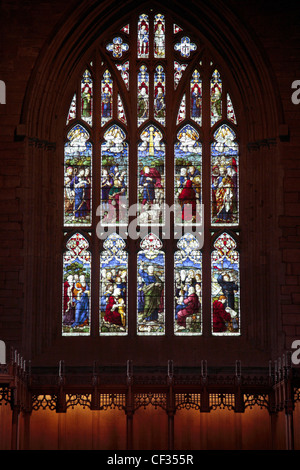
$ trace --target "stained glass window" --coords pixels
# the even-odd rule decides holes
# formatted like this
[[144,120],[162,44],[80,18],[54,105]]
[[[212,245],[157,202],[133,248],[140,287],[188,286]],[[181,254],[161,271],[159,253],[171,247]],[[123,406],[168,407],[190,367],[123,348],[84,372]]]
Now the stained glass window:
[[159,335],[164,334],[165,330],[164,290],[165,270],[165,256],[163,250],[161,252],[162,244],[158,237],[154,234],[150,233],[141,242],[140,246],[142,250],[138,254],[137,307],[138,307],[137,330],[138,334],[155,335]]
[[236,335],[240,333],[240,303],[239,270],[239,255],[236,243],[232,236],[225,232],[217,238],[214,244],[214,250],[211,255],[212,263],[211,283],[212,319],[212,331],[214,335]]
[[101,254],[100,259],[100,334],[104,335],[108,334],[112,334],[122,335],[127,334],[128,329],[127,312],[127,302],[128,298],[127,289],[127,275],[128,256],[125,250],[125,242],[118,234],[114,233],[109,236],[103,243],[104,250]]
[[165,96],[165,75],[163,67],[160,64],[156,69],[154,77],[154,115],[155,119],[163,125],[165,124],[166,111]]
[[175,301],[174,322],[176,335],[193,335],[202,333],[202,256],[199,243],[193,235],[187,233],[178,241],[177,246],[180,249],[175,253],[174,268],[174,297]]
[[210,84],[211,96],[211,124],[212,126],[222,118],[222,81],[219,73],[218,70],[214,70],[211,80]]
[[187,64],[182,64],[176,61],[174,61],[174,88],[176,89],[181,79],[183,74],[185,71],[187,67]]
[[140,225],[155,225],[163,223],[164,209],[163,211],[165,180],[164,176],[165,170],[165,146],[162,140],[162,134],[159,129],[154,126],[150,125],[141,133],[140,140],[138,147],[138,192],[139,214],[139,221]]
[[125,133],[120,127],[114,124],[104,133],[104,141],[101,147],[101,223],[104,225],[126,224],[128,220],[128,145],[125,140]]
[[118,64],[117,62],[116,66],[117,68],[121,74],[123,80],[125,84],[127,89],[129,89],[129,61],[127,61],[122,64]]
[[137,112],[137,117],[139,126],[145,122],[149,117],[149,75],[146,66],[142,65],[138,74],[138,89]]
[[202,174],[202,146],[199,140],[199,134],[191,125],[187,124],[178,133],[174,151],[175,167],[175,218],[177,224],[191,224],[201,223]]
[[157,14],[154,18],[154,57],[157,58],[164,58],[165,56],[165,23],[164,16],[161,14]]
[[89,243],[81,234],[77,233],[69,239],[66,245],[67,250],[64,254],[63,261],[63,302],[62,335],[89,335],[90,331],[90,303],[91,269],[91,253],[88,251]]
[[149,54],[149,24],[148,15],[144,14],[142,14],[139,19],[138,24],[138,39],[137,54],[139,58],[148,58]]
[[238,225],[239,220],[238,199],[238,145],[236,141],[236,136],[233,130],[228,126],[223,124],[214,132],[214,141],[211,146],[211,165],[212,181],[211,198],[212,220],[212,225]]
[[112,81],[110,72],[107,70],[104,74],[103,78],[101,82],[101,117],[102,117],[101,121],[102,125],[103,125],[112,119],[113,115],[112,96],[113,98],[113,81]]
[[191,118],[200,125],[201,125],[202,113],[202,81],[200,77],[200,73],[196,70],[195,70],[192,77],[191,84]]
[[[63,257],[63,290],[62,335],[126,336],[131,334],[154,336],[172,332],[173,336],[200,336],[210,328],[212,335],[241,335],[241,312],[238,244],[241,230],[240,223],[239,167],[240,151],[237,105],[230,84],[230,70],[215,61],[201,39],[165,12],[157,10],[153,6],[124,19],[124,24],[103,34],[90,52],[76,81],[68,91],[70,101],[66,104],[63,164],[63,235],[67,240]],[[167,282],[166,273],[171,273],[172,284]],[[91,273],[93,273],[93,291],[91,291]],[[211,304],[211,311],[201,307]]]
[[91,202],[92,188],[91,166],[92,162],[92,145],[89,141],[89,133],[81,125],[77,124],[67,133],[67,141],[64,148],[64,172],[65,176],[64,191],[64,221],[66,226],[85,226],[91,224],[91,212],[92,206]]
[[180,106],[178,111],[176,124],[180,124],[181,122],[185,120],[186,116],[186,95],[184,94],[181,101]]
[[90,125],[92,125],[93,105],[93,83],[90,71],[87,69],[84,73],[83,77],[81,81],[81,117],[84,121]]
[[66,124],[68,125],[70,121],[71,121],[76,118],[76,106],[77,101],[76,97],[76,93],[75,93],[71,102],[70,106],[67,120]]
[[191,54],[191,52],[195,51],[197,48],[196,44],[192,43],[189,37],[186,36],[182,38],[181,39],[180,43],[176,43],[174,47],[175,51],[181,52],[180,53],[180,55],[185,58],[189,58]]

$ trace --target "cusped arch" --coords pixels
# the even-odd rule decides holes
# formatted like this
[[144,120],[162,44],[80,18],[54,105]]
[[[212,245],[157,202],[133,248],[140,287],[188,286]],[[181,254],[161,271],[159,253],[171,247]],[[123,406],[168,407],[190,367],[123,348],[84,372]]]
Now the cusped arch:
[[[233,97],[244,105],[245,116],[244,121],[247,141],[253,141],[269,137],[276,137],[279,124],[283,123],[282,109],[276,90],[276,84],[264,52],[257,41],[235,14],[221,0],[217,5],[202,4],[190,6],[177,0],[172,1],[172,15],[178,18],[183,26],[188,25],[189,29],[202,40],[223,68],[230,71]],[[102,34],[110,31],[123,18],[122,24],[135,12],[136,4],[128,0],[116,8],[106,2],[96,2],[92,5],[80,3],[61,22],[56,29],[50,42],[41,53],[31,77],[20,122],[27,125],[27,135],[51,142],[55,141],[61,124],[65,117],[65,106],[70,100],[69,81],[64,78],[77,76],[82,67],[82,61],[89,57],[96,41],[101,41]],[[160,10],[168,11],[168,2],[163,1],[158,4]],[[144,4],[139,4],[139,12]],[[149,6],[149,2],[145,2],[145,7]]]

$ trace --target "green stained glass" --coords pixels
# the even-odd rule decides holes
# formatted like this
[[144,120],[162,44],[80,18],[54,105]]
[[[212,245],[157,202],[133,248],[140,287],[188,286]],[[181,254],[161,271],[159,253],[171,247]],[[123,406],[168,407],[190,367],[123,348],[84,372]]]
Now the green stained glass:
[[137,265],[138,265],[137,300],[137,307],[138,311],[137,320],[137,331],[138,335],[161,335],[165,333],[165,317],[164,296],[165,264],[165,256],[163,250],[161,252],[162,244],[159,238],[155,234],[150,233],[142,240],[140,245],[142,249],[138,254]]

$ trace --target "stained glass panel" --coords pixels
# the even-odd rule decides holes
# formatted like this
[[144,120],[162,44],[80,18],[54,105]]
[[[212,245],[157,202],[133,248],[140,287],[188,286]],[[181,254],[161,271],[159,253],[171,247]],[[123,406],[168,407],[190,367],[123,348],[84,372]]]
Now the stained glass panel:
[[163,125],[165,125],[166,112],[165,97],[165,91],[166,87],[165,82],[165,75],[163,67],[160,65],[155,69],[154,80],[154,115],[155,119]]
[[124,109],[123,102],[120,95],[118,93],[118,119],[125,124],[127,124],[127,121]]
[[211,257],[212,268],[211,275],[212,323],[212,333],[215,335],[233,335],[240,334],[240,300],[239,277],[239,254],[236,248],[236,242],[228,233],[224,233],[216,239]]
[[174,265],[174,296],[175,300],[174,319],[174,330],[176,335],[198,335],[202,333],[202,315],[201,311],[202,293],[202,257],[199,243],[193,235],[187,233],[178,241],[177,246],[179,249],[175,254]]
[[176,89],[180,81],[185,70],[186,70],[187,64],[182,64],[176,61],[174,61],[174,89]]
[[189,37],[185,36],[186,37],[182,37],[180,43],[175,44],[174,49],[179,52],[182,57],[186,58],[190,57],[191,52],[194,52],[197,48],[196,44],[195,44],[191,42]]
[[106,70],[101,81],[101,124],[104,125],[112,119],[113,115],[113,82],[111,78],[111,75],[108,70]]
[[137,302],[138,313],[137,320],[137,333],[140,335],[161,335],[165,333],[164,289],[165,273],[165,256],[163,250],[161,252],[162,244],[158,237],[154,234],[150,233],[141,242],[140,246],[142,250],[138,254],[137,264],[138,266],[138,280],[137,287],[138,291]]
[[138,76],[138,108],[137,112],[138,120],[138,126],[145,122],[149,117],[149,75],[147,69],[147,67],[143,65],[140,69]]
[[177,34],[177,33],[182,31],[182,28],[180,27],[176,24],[174,24],[173,27],[173,33],[176,34]]
[[175,160],[175,179],[174,183],[175,193],[174,197],[175,201],[175,220],[177,224],[200,224],[202,219],[202,208],[201,204],[202,194],[202,146],[199,140],[199,134],[189,123],[178,132],[174,150]]
[[165,198],[165,145],[162,141],[162,134],[155,126],[149,125],[141,134],[141,140],[138,146],[138,202],[139,206],[138,215],[138,221],[140,225],[158,225],[163,223],[164,215],[163,207]]
[[214,134],[214,141],[211,146],[211,170],[212,180],[211,199],[212,225],[238,225],[239,221],[239,217],[238,168],[238,162],[239,152],[238,145],[235,140],[236,138],[235,134],[231,128],[224,124],[219,127]]
[[125,250],[125,242],[120,236],[115,233],[109,236],[103,243],[104,250],[101,254],[100,259],[100,335],[122,335],[127,334],[128,330],[127,311],[127,278],[128,256]]
[[69,110],[68,117],[66,122],[67,126],[71,120],[76,119],[76,104],[77,100],[76,97],[76,93],[75,93],[72,99]]
[[176,123],[177,125],[181,123],[186,117],[186,95],[184,94],[181,101],[177,116],[177,120]]
[[91,224],[91,205],[92,179],[91,174],[92,152],[92,145],[89,141],[89,134],[81,125],[77,124],[69,132],[67,136],[68,140],[65,145],[64,150],[64,226],[87,226]]
[[124,82],[126,86],[127,90],[129,90],[129,61],[127,61],[122,64],[116,64],[116,66],[119,71]]
[[214,70],[211,80],[210,84],[211,102],[211,124],[212,126],[222,118],[222,80],[221,80],[219,72],[216,70]]
[[87,123],[91,126],[92,124],[93,102],[93,83],[90,71],[86,70],[81,81],[81,118]]
[[235,113],[230,96],[227,92],[227,118],[235,124],[237,124],[236,116]]
[[77,233],[68,240],[66,247],[67,251],[63,255],[63,303],[62,326],[62,334],[65,336],[69,335],[73,336],[86,335],[90,335],[90,297],[91,275],[91,253],[88,251],[89,245],[86,239],[81,234]]
[[190,112],[191,117],[197,124],[201,125],[202,119],[202,81],[200,77],[200,74],[196,69],[193,74],[192,79],[190,84],[191,100],[191,107]]
[[157,14],[154,18],[154,57],[157,58],[164,58],[165,56],[165,20],[163,15],[161,14]]
[[104,227],[106,225],[124,224],[128,223],[128,209],[127,205],[128,201],[128,145],[125,140],[126,136],[123,130],[118,126],[114,124],[104,133],[104,141],[101,146],[101,223]]
[[112,53],[112,55],[114,59],[118,59],[122,57],[123,53],[123,52],[127,52],[129,49],[129,48],[128,44],[124,43],[121,37],[115,37],[113,40],[113,42],[108,44],[106,47],[107,50]]
[[137,54],[138,58],[148,58],[149,56],[149,22],[148,17],[146,14],[142,14],[139,18],[138,25],[138,33]]

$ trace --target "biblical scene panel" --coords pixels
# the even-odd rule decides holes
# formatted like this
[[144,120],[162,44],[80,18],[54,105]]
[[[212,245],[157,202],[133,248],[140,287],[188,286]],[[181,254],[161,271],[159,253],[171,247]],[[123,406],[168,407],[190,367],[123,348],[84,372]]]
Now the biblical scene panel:
[[141,134],[141,141],[138,146],[138,223],[141,225],[159,225],[163,223],[164,217],[165,185],[165,145],[162,141],[162,134],[155,126],[149,125]]
[[68,140],[65,145],[64,150],[64,222],[65,226],[89,226],[91,223],[91,212],[92,206],[91,202],[92,188],[91,163],[92,165],[92,144],[88,141],[89,133],[79,124],[73,127],[69,132],[67,136]]
[[212,180],[211,195],[211,220],[213,225],[226,225],[230,226],[238,225],[239,221],[239,173],[238,169],[239,157],[239,149],[236,140],[236,136],[232,129],[226,125],[221,125],[214,134],[214,141],[211,146],[211,176]]
[[175,192],[174,198],[175,202],[175,220],[177,224],[202,224],[202,209],[201,205],[202,191],[202,146],[199,140],[199,135],[195,129],[190,125],[186,125],[178,132],[174,150],[175,162],[175,178],[174,182]]
[[63,259],[63,301],[62,324],[62,334],[66,336],[90,335],[90,297],[91,275],[91,253],[88,251],[89,245],[86,239],[81,234],[77,233],[69,239],[66,246],[67,250],[64,254]]
[[127,280],[128,256],[125,250],[125,242],[120,236],[115,233],[109,236],[103,243],[104,250],[101,254],[100,259],[100,335],[126,335],[128,330],[127,311]]
[[214,244],[214,250],[211,256],[211,290],[212,312],[212,333],[216,335],[235,335],[240,334],[240,300],[239,277],[239,254],[236,248],[236,242],[229,234],[224,233],[217,238]]
[[100,216],[102,225],[119,225],[128,223],[128,145],[125,140],[126,136],[123,130],[118,125],[113,125],[104,133],[104,141],[101,146],[101,207]]
[[140,246],[142,250],[138,254],[137,262],[138,270],[138,280],[137,287],[138,291],[137,298],[137,333],[140,335],[161,335],[165,333],[165,317],[164,294],[165,272],[165,256],[163,250],[161,252],[162,244],[159,238],[155,234],[149,233],[141,242]]
[[174,317],[174,331],[176,335],[198,335],[202,333],[202,308],[201,304],[202,300],[202,256],[199,247],[199,243],[195,237],[188,233],[183,236],[178,242],[177,247],[180,249],[175,253],[174,264],[174,296],[175,300]]

